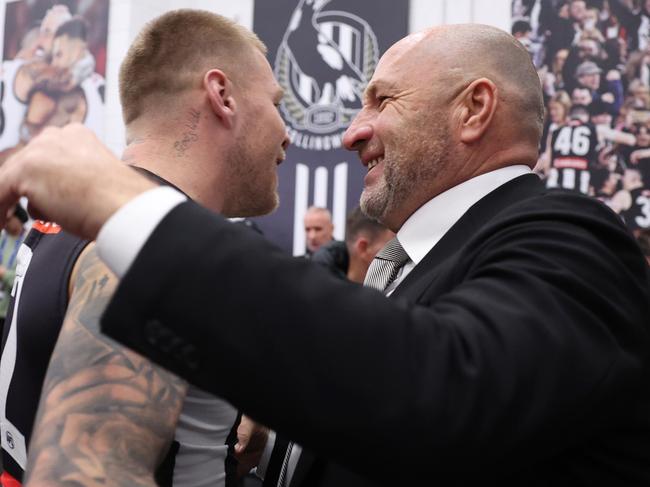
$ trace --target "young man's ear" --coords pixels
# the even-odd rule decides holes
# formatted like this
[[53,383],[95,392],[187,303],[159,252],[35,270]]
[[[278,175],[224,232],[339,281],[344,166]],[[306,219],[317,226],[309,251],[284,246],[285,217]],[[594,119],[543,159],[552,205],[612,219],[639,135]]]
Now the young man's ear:
[[232,92],[232,84],[224,72],[218,69],[212,69],[205,74],[203,82],[210,104],[214,113],[217,117],[228,128],[232,128],[234,124],[234,119],[236,112],[236,104]]

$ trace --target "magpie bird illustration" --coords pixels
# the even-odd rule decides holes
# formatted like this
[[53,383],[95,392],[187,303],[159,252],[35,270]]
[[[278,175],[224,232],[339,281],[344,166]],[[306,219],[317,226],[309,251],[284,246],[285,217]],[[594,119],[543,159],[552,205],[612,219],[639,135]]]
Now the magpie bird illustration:
[[309,105],[323,105],[341,103],[345,108],[360,107],[365,78],[363,74],[346,56],[339,45],[331,38],[332,32],[328,32],[317,22],[319,13],[330,0],[301,0],[292,15],[286,40],[296,66],[292,82],[300,97]]

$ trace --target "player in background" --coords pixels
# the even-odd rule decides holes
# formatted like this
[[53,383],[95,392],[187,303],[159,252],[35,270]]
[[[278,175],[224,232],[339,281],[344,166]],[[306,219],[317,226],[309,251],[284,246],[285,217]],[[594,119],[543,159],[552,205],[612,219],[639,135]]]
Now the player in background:
[[625,170],[622,180],[623,189],[629,194],[629,199],[626,206],[620,214],[624,219],[627,226],[636,236],[641,230],[650,229],[650,189],[645,187],[640,171],[631,167]]
[[556,129],[551,135],[550,153],[551,155],[548,169],[546,173],[546,187],[551,188],[561,188],[588,194],[590,183],[590,169],[598,164],[597,146],[598,140],[596,128],[590,121],[588,109],[581,105],[574,105],[570,110],[568,123]]

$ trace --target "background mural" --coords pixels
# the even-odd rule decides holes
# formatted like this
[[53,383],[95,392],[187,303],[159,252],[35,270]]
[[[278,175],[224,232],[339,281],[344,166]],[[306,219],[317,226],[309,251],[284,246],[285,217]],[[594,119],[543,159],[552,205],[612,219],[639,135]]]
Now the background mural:
[[548,187],[560,187],[588,194],[599,199],[612,208],[638,237],[650,229],[650,0],[515,0],[512,5],[512,32],[528,49],[537,68],[544,92],[547,109],[544,133],[537,170],[545,179]]
[[269,47],[268,56],[276,76],[286,92],[280,109],[291,136],[292,144],[287,152],[287,158],[279,170],[281,207],[271,216],[254,219],[267,237],[295,255],[302,255],[305,251],[305,239],[302,220],[306,209],[313,205],[332,210],[336,239],[343,240],[347,212],[357,206],[365,172],[356,155],[342,148],[342,135],[361,105],[363,91],[372,74],[380,56],[389,46],[408,33],[408,2],[396,2],[389,0],[346,1],[342,0],[275,0],[255,2],[253,29]]
[[0,163],[49,125],[60,126],[73,122],[84,123],[95,131],[99,136],[103,136],[106,52],[109,0],[21,0],[6,2],[3,59],[0,75]]

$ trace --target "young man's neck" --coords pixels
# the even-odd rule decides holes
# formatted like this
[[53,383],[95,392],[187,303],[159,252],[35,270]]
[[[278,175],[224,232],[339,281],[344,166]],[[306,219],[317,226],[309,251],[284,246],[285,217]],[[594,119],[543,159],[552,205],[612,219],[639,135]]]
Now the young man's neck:
[[210,175],[203,174],[200,150],[190,147],[182,156],[178,155],[175,147],[176,141],[169,137],[146,136],[142,137],[132,137],[123,153],[122,160],[127,164],[147,170],[153,173],[179,188],[195,201],[215,211],[220,211],[222,206],[218,193],[218,189],[215,185],[210,183]]
[[350,255],[349,264],[347,273],[347,277],[350,281],[363,284],[368,267],[368,266],[359,259],[352,255]]

